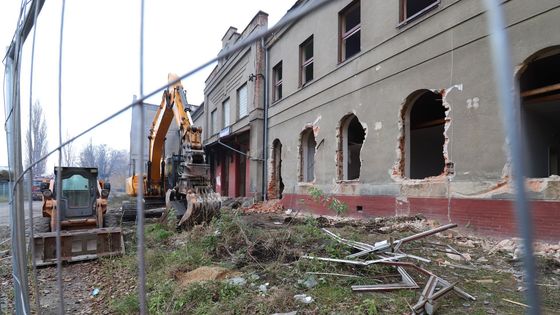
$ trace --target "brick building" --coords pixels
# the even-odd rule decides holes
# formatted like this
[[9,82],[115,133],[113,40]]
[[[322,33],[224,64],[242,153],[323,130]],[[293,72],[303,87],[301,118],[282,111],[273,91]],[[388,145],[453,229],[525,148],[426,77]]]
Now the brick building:
[[[253,197],[257,199],[262,199],[263,183],[263,155],[264,63],[264,51],[262,42],[257,42],[220,60],[207,79],[204,94],[204,111],[198,120],[203,122],[203,137],[211,168],[216,191],[223,196],[236,197]],[[222,47],[226,49],[255,31],[267,28],[268,16],[265,12],[258,12],[242,32],[238,33],[236,28],[230,27],[222,38]]]
[[[204,123],[204,139],[212,167],[216,190],[224,196],[245,196],[281,198],[285,207],[310,210],[316,213],[335,214],[332,210],[310,198],[310,187],[316,188],[348,205],[346,215],[361,217],[423,214],[441,221],[451,221],[486,234],[511,235],[517,233],[512,205],[514,198],[507,149],[493,77],[485,10],[481,1],[434,0],[364,1],[341,0],[335,1],[278,31],[263,42],[258,42],[220,61],[206,82],[204,113],[199,117]],[[503,3],[520,97],[521,129],[526,142],[529,177],[527,181],[537,238],[558,240],[560,236],[560,154],[560,23],[560,4],[552,0],[533,2],[511,0]],[[258,28],[267,27],[267,14],[259,12],[242,33],[231,27],[222,39],[224,49]],[[292,9],[308,4],[311,0],[297,0]],[[263,158],[267,171],[262,174]]]

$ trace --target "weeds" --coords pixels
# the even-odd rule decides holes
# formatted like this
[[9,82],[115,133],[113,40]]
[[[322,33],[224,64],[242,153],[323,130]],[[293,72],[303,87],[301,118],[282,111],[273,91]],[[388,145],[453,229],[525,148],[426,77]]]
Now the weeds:
[[318,188],[314,187],[309,187],[308,191],[310,195],[313,200],[322,204],[322,205],[335,212],[337,216],[342,216],[348,209],[348,205],[335,197],[331,195],[327,195],[324,191]]

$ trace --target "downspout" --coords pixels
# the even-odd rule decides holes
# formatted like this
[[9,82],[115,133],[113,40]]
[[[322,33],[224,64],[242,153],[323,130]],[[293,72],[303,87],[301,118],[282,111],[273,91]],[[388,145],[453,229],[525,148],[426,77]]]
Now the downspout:
[[261,40],[261,46],[265,53],[265,59],[264,82],[264,99],[263,103],[264,109],[263,139],[263,170],[262,191],[263,201],[268,200],[267,191],[266,187],[267,187],[268,158],[268,96],[269,90],[268,83],[269,73],[268,69],[269,59],[269,54],[268,49],[265,47],[264,36]]

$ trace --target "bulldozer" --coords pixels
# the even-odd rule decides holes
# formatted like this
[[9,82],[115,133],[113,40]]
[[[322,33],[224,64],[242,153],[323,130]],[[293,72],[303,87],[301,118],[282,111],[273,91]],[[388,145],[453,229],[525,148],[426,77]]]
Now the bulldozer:
[[[149,144],[148,150],[147,173],[141,178],[137,175],[127,178],[126,189],[127,194],[132,197],[137,196],[139,180],[143,180],[144,194],[144,204],[150,204],[165,203],[166,210],[161,217],[165,217],[173,209],[178,219],[178,227],[198,224],[209,221],[214,217],[218,216],[221,205],[221,197],[212,188],[210,178],[210,167],[207,163],[201,138],[202,128],[193,126],[192,118],[190,114],[191,108],[186,99],[186,92],[178,78],[175,74],[169,74],[168,79],[171,84],[163,93],[161,102],[153,120],[148,137]],[[179,153],[164,157],[165,140],[172,120],[179,126]],[[126,212],[136,214],[130,205],[127,209],[123,206],[123,216],[128,216]]]
[[[42,184],[42,213],[45,225],[41,229],[46,230],[34,235],[34,253],[37,266],[51,265],[57,262],[56,252],[57,218],[60,211],[61,257],[62,261],[70,262],[94,259],[103,256],[119,255],[124,253],[124,243],[121,228],[108,225],[115,225],[107,216],[107,201],[110,191],[110,184],[98,179],[98,168],[76,167],[54,167],[54,178]],[[60,177],[61,181],[61,194],[57,190],[57,181]]]

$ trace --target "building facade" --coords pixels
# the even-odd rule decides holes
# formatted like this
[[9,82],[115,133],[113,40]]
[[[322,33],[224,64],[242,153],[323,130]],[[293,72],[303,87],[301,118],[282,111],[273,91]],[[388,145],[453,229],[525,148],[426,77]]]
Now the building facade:
[[[268,148],[266,192],[269,198],[282,198],[285,207],[312,210],[318,213],[335,214],[329,207],[310,198],[311,187],[346,204],[346,215],[361,217],[423,214],[441,221],[451,221],[486,234],[513,235],[516,231],[508,153],[496,92],[485,12],[482,1],[433,0],[363,1],[342,0],[333,2],[275,33],[266,41],[268,134],[265,140]],[[553,0],[531,1],[513,0],[503,2],[516,76],[520,91],[521,132],[526,143],[529,178],[527,182],[537,237],[543,239],[560,239],[560,211],[560,31],[560,4]],[[224,97],[211,101],[218,108]],[[218,80],[209,80],[209,93]],[[299,0],[294,7],[306,5],[307,1]]]
[[[262,199],[263,183],[263,140],[264,122],[263,118],[264,100],[264,55],[263,42],[257,42],[245,48],[220,59],[217,65],[206,80],[204,104],[204,110],[199,119],[204,120],[203,136],[205,147],[212,172],[212,176],[216,191],[223,196],[232,197],[253,197],[257,199]],[[268,14],[259,11],[240,34],[234,26],[229,28],[222,39],[223,52],[256,31],[267,28]]]

